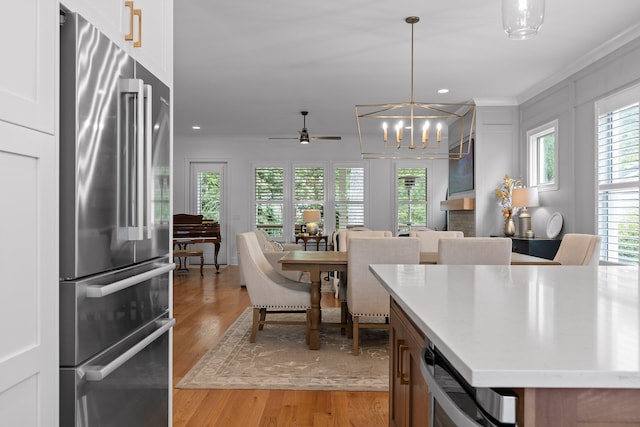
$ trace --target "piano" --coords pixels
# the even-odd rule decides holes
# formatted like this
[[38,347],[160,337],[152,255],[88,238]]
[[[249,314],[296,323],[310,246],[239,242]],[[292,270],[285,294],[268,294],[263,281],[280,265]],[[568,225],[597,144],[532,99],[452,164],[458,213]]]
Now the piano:
[[219,273],[218,255],[219,253],[221,240],[220,225],[218,222],[211,222],[203,221],[203,215],[178,214],[174,214],[173,219],[173,244],[180,249],[185,249],[189,244],[210,243],[214,245],[214,262],[216,269],[216,273]]

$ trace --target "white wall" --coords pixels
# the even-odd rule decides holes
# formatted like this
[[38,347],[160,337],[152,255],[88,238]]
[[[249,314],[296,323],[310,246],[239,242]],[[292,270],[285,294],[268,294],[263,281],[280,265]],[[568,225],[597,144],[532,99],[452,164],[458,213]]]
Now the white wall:
[[[251,230],[252,196],[252,162],[283,161],[289,162],[314,160],[325,163],[329,168],[336,162],[350,162],[357,161],[368,165],[369,178],[368,183],[368,200],[366,226],[373,229],[395,230],[394,221],[395,204],[394,197],[395,182],[393,178],[394,162],[390,160],[361,160],[357,137],[344,137],[341,142],[322,141],[303,146],[294,141],[275,141],[264,138],[222,137],[218,136],[196,135],[185,137],[176,134],[174,148],[174,212],[188,212],[188,195],[184,192],[188,187],[188,164],[190,160],[228,162],[226,195],[228,224],[222,224],[223,236],[227,243],[227,258],[231,264],[236,264],[235,234]],[[428,168],[431,190],[431,226],[441,229],[445,222],[444,213],[439,210],[439,202],[445,199],[446,189],[448,185],[448,162],[444,160],[418,161],[398,161],[398,165],[406,166],[423,165]]]
[[519,152],[518,135],[518,108],[514,106],[478,106],[476,121],[475,183],[476,231],[476,236],[504,235],[504,220],[495,191],[502,182],[505,174],[509,174],[513,178],[521,178],[522,173],[518,163]]
[[541,192],[539,196],[541,207],[530,209],[532,216],[532,226],[537,236],[545,236],[547,219],[553,212],[560,212],[564,219],[563,232],[596,233],[595,162],[595,102],[599,99],[640,82],[640,39],[636,39],[621,48],[526,102],[520,106],[520,144],[522,148],[520,155],[520,162],[523,172],[526,161],[526,131],[555,119],[559,121],[558,126],[559,186],[557,191]]

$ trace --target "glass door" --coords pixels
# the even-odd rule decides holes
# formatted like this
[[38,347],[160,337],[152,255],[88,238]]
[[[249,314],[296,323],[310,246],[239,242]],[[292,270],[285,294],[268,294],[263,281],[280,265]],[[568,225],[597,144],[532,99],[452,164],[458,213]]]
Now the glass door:
[[[226,168],[226,162],[191,162],[190,167],[190,193],[191,197],[190,206],[190,214],[203,215],[203,221],[216,221],[220,222],[222,239],[218,260],[218,264],[227,264],[227,247],[226,242],[229,237],[226,231],[226,219],[224,197],[224,187]],[[213,245],[209,244],[201,245],[204,252],[206,264],[214,264],[213,255]]]

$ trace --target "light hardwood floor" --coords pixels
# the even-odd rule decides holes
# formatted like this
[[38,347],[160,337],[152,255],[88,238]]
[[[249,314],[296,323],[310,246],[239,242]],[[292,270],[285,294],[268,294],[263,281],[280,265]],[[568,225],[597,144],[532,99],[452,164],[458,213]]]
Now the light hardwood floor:
[[[188,390],[173,388],[173,425],[177,427],[184,426],[243,426],[360,426],[367,427],[388,425],[388,392],[334,392],[310,391],[236,390]],[[202,279],[197,268],[192,268],[189,275],[174,275],[174,317],[178,320],[174,329],[174,353],[173,380],[175,385],[201,357],[208,350],[215,344],[237,317],[249,304],[247,291],[239,286],[239,272],[237,266],[222,267],[219,274],[215,274],[215,269],[205,267],[205,274]],[[339,306],[337,302],[329,292],[322,295],[323,306]]]

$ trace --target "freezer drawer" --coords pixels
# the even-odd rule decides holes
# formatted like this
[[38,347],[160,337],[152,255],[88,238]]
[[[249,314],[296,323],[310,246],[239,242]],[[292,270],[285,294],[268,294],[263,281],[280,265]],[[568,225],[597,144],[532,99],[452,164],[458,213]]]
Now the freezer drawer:
[[118,427],[167,426],[169,409],[169,330],[175,324],[175,320],[162,316],[104,352],[75,368],[60,368],[60,394],[61,398],[60,419],[60,426],[93,427],[117,426]]
[[74,281],[60,282],[60,366],[75,366],[121,340],[136,330],[164,313],[169,307],[169,273],[175,266],[167,257],[113,272]]

